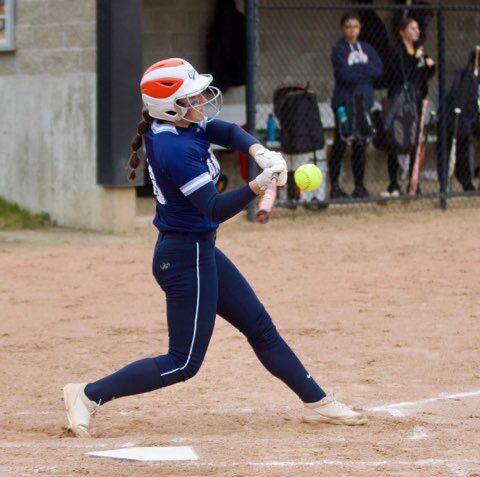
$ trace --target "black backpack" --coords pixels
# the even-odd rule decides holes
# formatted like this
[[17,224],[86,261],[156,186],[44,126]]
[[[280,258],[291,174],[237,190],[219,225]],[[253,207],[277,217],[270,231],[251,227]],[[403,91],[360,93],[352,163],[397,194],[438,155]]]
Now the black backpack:
[[371,142],[375,135],[375,126],[372,120],[369,108],[365,105],[365,99],[363,93],[357,93],[350,96],[347,101],[346,106],[347,115],[350,128],[350,136],[346,138],[342,137],[341,130],[340,133],[342,139],[348,143],[354,142],[363,144],[365,145]]
[[418,135],[418,125],[419,121],[416,100],[416,94],[415,89],[412,83],[406,81],[396,88],[385,103],[384,120],[383,130],[389,135],[393,149],[398,154],[411,152],[415,147]]
[[288,154],[301,154],[315,151],[323,148],[325,144],[323,130],[317,98],[315,92],[307,86],[288,85],[279,87],[274,91],[273,100],[274,114],[278,119],[281,126],[281,151]]

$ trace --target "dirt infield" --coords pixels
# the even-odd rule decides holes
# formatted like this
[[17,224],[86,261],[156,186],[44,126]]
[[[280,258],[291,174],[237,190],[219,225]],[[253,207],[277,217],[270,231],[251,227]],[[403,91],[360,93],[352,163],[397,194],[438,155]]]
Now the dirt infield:
[[[66,382],[94,380],[133,360],[163,353],[167,345],[164,297],[150,273],[154,233],[152,228],[140,230],[135,236],[119,237],[60,230],[0,234],[0,475],[191,476],[443,475],[480,476],[480,209],[395,215],[337,216],[308,215],[296,220],[280,219],[259,227],[237,219],[222,226],[217,244],[238,265],[266,305],[281,332],[323,387],[347,403],[369,410],[370,422],[367,427],[351,428],[300,423],[301,406],[296,397],[261,367],[243,337],[219,318],[203,368],[193,380],[149,394],[121,399],[106,405],[92,423],[96,439],[75,439],[68,435],[59,391]],[[131,445],[192,445],[200,459],[195,462],[159,464],[133,463],[88,457],[85,452]]]

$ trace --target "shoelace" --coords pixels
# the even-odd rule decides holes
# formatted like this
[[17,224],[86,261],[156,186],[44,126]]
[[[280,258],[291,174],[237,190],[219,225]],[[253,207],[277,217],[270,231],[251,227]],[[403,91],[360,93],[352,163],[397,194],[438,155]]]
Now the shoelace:
[[336,400],[336,399],[333,394],[330,395],[331,401],[330,405],[331,404],[337,408],[337,409],[341,409],[343,411],[350,411],[350,408],[344,404]]
[[90,416],[92,416],[93,417],[96,413],[100,407],[101,403],[101,399],[98,403],[95,403],[94,409],[91,411],[89,411]]

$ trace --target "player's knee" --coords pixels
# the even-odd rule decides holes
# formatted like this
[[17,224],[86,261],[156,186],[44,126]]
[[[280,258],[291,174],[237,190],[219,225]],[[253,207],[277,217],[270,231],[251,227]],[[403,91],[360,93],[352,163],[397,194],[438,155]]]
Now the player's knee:
[[[164,358],[167,356],[169,360],[168,367],[172,369],[163,373],[162,377],[164,381],[164,386],[173,384],[190,379],[198,373],[203,361],[203,357],[198,354],[199,353],[190,355],[190,353],[175,349],[170,349],[167,355],[155,359],[158,360]],[[164,367],[164,363],[156,363],[160,365],[160,368]]]
[[204,356],[201,352],[193,352],[193,353],[174,350],[170,350],[170,354],[174,356],[177,363],[179,362],[182,363],[179,367],[179,371],[181,372],[182,379],[185,381],[195,376],[198,372],[203,362]]
[[254,349],[268,349],[276,344],[280,338],[280,336],[270,317],[263,307],[262,311],[255,322],[255,327],[251,330],[249,332],[247,336],[249,342]]
[[203,360],[196,360],[188,363],[183,370],[182,369],[184,378],[185,381],[192,378],[197,374],[200,369]]

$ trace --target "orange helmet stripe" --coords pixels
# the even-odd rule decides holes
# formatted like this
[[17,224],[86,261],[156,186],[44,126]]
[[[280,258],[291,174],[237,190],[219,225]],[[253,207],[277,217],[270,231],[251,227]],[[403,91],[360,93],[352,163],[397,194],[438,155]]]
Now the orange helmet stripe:
[[162,79],[149,81],[141,85],[141,93],[154,98],[163,99],[170,97],[172,95],[181,87],[185,80],[178,78],[160,78]]

